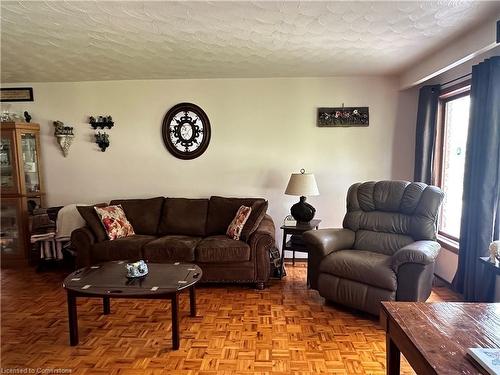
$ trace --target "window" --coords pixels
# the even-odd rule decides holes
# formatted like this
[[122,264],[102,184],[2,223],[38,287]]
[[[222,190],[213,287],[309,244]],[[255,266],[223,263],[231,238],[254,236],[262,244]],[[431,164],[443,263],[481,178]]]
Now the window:
[[442,240],[448,243],[452,248],[457,250],[460,232],[464,170],[469,118],[470,100],[470,85],[462,86],[441,94],[439,105],[435,168],[435,184],[441,187],[445,194],[438,225],[438,232]]

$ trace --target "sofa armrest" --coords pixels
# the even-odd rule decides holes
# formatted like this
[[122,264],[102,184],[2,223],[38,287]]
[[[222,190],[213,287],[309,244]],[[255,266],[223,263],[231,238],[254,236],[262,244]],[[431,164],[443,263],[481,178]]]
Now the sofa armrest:
[[76,252],[76,267],[79,268],[88,266],[92,264],[91,255],[91,249],[92,245],[96,242],[96,239],[90,228],[86,227],[82,227],[75,230],[71,233],[71,241],[72,245]]
[[392,257],[392,267],[396,273],[401,265],[408,263],[414,263],[424,265],[430,264],[434,262],[439,252],[441,247],[438,242],[429,240],[423,240],[414,242],[396,251]]
[[266,214],[259,225],[255,231],[252,235],[257,234],[266,234],[274,238],[275,236],[275,225],[273,220],[270,215]]
[[266,214],[256,230],[249,238],[249,243],[251,250],[251,256],[255,263],[255,271],[257,284],[258,283],[268,282],[270,275],[270,251],[273,246],[275,246],[275,226],[271,216]]
[[350,249],[353,247],[355,239],[355,232],[344,228],[331,228],[327,229],[323,229],[307,231],[303,234],[303,238],[306,244],[308,251],[308,277],[309,287],[313,289],[317,289],[317,282],[319,275],[319,266],[323,258],[332,252],[344,249]]

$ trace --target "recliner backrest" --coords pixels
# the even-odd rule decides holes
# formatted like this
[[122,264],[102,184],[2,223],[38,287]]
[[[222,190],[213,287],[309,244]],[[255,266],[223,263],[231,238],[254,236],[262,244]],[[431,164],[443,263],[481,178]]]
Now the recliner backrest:
[[347,196],[347,212],[344,218],[343,227],[356,231],[355,249],[366,250],[391,255],[400,248],[418,240],[436,240],[436,226],[439,208],[444,196],[443,192],[437,187],[415,182],[401,181],[375,181],[353,184],[349,189]]

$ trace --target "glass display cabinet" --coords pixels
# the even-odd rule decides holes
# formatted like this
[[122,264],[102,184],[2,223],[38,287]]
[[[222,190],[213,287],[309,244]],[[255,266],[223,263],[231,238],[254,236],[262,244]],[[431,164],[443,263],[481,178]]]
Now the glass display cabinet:
[[31,123],[7,122],[0,122],[0,182],[1,186],[0,241],[1,267],[15,267],[28,263],[30,243],[29,238],[29,215],[36,208],[42,206],[45,193],[43,187],[40,159],[40,139],[39,135],[40,129],[39,124]]

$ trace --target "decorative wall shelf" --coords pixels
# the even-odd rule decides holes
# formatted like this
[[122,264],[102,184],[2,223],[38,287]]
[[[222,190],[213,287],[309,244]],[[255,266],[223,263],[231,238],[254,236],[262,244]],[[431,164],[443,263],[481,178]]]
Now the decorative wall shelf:
[[91,116],[89,118],[89,122],[93,129],[106,129],[104,128],[111,129],[114,125],[114,121],[113,121],[111,116],[99,116],[95,117]]
[[73,127],[65,126],[63,122],[59,121],[54,121],[53,123],[55,127],[54,136],[55,136],[60,147],[63,153],[64,157],[67,157],[71,145],[72,145],[74,138]]
[[98,145],[102,152],[106,152],[105,151],[110,144],[109,137],[109,135],[105,132],[97,132],[95,135],[96,144]]
[[64,157],[67,157],[70,147],[72,144],[74,139],[74,135],[56,135],[56,137],[57,141],[61,148]]

